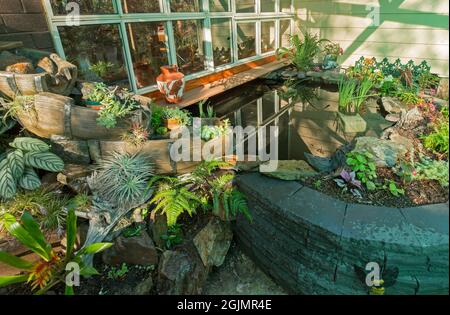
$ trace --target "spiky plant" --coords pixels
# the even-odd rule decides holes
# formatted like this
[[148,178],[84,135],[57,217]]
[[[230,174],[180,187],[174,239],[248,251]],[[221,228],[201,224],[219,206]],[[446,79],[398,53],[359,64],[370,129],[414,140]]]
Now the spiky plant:
[[147,156],[140,154],[131,155],[126,153],[119,153],[115,152],[110,156],[102,160],[97,167],[97,171],[93,179],[94,189],[100,197],[113,204],[123,207],[129,206],[140,201],[148,191],[148,182],[154,174],[154,165]]

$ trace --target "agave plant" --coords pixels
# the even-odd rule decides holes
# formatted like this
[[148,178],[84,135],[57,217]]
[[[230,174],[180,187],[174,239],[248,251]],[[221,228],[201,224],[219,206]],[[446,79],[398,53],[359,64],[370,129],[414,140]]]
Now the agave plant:
[[62,283],[66,283],[66,294],[70,295],[74,294],[73,284],[66,282],[69,272],[66,267],[70,264],[75,264],[79,266],[80,270],[80,276],[89,276],[98,275],[97,269],[83,264],[83,256],[98,253],[112,246],[112,243],[97,243],[86,247],[76,252],[75,247],[77,228],[77,221],[74,210],[72,207],[68,212],[66,229],[67,245],[65,255],[58,253],[53,250],[51,245],[45,238],[37,223],[32,216],[28,212],[24,212],[19,222],[11,214],[5,214],[2,219],[3,224],[11,235],[39,257],[39,261],[33,263],[18,257],[13,256],[3,251],[0,251],[0,262],[4,263],[12,267],[23,271],[22,274],[14,276],[0,276],[0,287],[26,282],[30,284],[32,290],[39,295],[44,294],[57,285]]
[[35,190],[41,186],[41,181],[34,169],[40,169],[51,172],[61,172],[64,168],[64,162],[57,156],[49,151],[51,147],[41,140],[31,138],[16,138],[10,145],[13,149],[0,156],[0,198],[6,199],[11,199],[16,195],[18,186],[26,190]]
[[124,154],[116,152],[103,160],[98,164],[97,172],[94,176],[93,181],[94,188],[100,197],[113,204],[125,207],[140,201],[148,191],[148,182],[154,174],[154,165],[147,156],[140,154],[131,155],[126,153]]

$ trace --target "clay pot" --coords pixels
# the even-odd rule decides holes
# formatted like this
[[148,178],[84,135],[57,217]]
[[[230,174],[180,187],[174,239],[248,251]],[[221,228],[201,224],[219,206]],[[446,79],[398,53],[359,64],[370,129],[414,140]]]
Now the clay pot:
[[185,79],[183,74],[178,71],[178,67],[175,65],[171,66],[165,66],[161,67],[161,74],[157,77],[157,81],[158,87],[160,91],[166,98],[167,102],[172,103],[177,103],[181,102],[183,96],[185,85]]
[[179,129],[181,126],[181,125],[178,119],[173,119],[173,118],[171,119],[167,119],[163,122],[165,122],[165,127],[170,131]]

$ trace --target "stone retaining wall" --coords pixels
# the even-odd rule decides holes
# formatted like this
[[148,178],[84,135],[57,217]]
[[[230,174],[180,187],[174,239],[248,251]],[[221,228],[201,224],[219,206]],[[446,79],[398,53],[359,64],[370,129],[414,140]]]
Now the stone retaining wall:
[[40,0],[0,0],[0,41],[22,41],[25,47],[39,49],[49,51],[54,51],[53,44],[48,28],[43,8]]
[[369,290],[365,283],[365,276],[362,272],[368,262],[377,262],[385,270],[381,277],[386,281],[386,294],[448,294],[449,290],[449,227],[448,204],[444,204],[407,209],[400,209],[349,204],[303,186],[297,182],[288,182],[267,178],[258,173],[240,175],[238,182],[239,187],[248,197],[251,212],[254,218],[254,223],[250,224],[244,219],[236,221],[236,234],[238,241],[246,253],[252,257],[262,269],[290,292],[300,294],[367,294]]

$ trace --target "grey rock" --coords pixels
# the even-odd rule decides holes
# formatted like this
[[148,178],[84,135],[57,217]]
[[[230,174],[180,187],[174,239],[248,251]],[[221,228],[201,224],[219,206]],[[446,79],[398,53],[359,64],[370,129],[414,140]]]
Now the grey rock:
[[361,153],[367,151],[374,155],[375,164],[379,167],[394,167],[397,163],[399,159],[404,157],[408,150],[404,145],[387,140],[382,140],[375,137],[360,137],[356,139],[356,143],[354,151]]
[[212,218],[209,222],[194,238],[193,242],[196,247],[204,265],[208,267],[214,266],[219,268],[224,262],[232,241],[233,235],[229,222],[224,222],[216,218]]
[[135,295],[150,295],[152,289],[154,284],[153,279],[151,276],[146,279],[145,279],[137,285],[134,291]]
[[165,248],[164,240],[162,238],[163,235],[167,235],[168,231],[167,220],[166,215],[164,215],[152,213],[152,215],[150,219],[150,229],[152,233],[152,237],[154,241],[159,248]]
[[381,102],[382,107],[387,113],[394,114],[398,114],[402,113],[403,110],[407,110],[407,106],[399,100],[395,98],[391,97],[382,97]]
[[397,122],[400,120],[401,116],[400,114],[388,114],[385,118],[387,121],[396,123]]
[[284,161],[280,160],[281,161],[277,161],[278,165],[277,169],[272,172],[262,172],[262,174],[271,177],[284,180],[290,181],[299,180],[304,178],[314,176],[318,174],[306,161],[300,160],[288,160]]
[[298,73],[297,71],[291,70],[286,70],[281,73],[281,75],[285,78],[292,78],[297,77]]
[[305,157],[310,165],[315,169],[320,172],[332,172],[342,167],[346,164],[346,154],[354,149],[354,143],[349,143],[341,147],[329,158],[315,156],[309,153],[304,153]]
[[103,253],[102,257],[105,264],[112,265],[120,265],[124,263],[134,265],[141,265],[145,266],[156,265],[158,264],[158,253],[152,240],[146,232],[142,231],[140,236],[127,238],[120,236],[114,241],[114,245]]
[[204,266],[198,254],[194,255],[186,251],[165,251],[162,256],[158,271],[157,286],[158,293],[162,295],[192,295],[201,294],[209,273],[209,269]]

